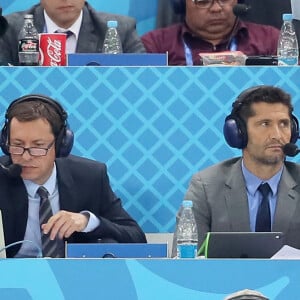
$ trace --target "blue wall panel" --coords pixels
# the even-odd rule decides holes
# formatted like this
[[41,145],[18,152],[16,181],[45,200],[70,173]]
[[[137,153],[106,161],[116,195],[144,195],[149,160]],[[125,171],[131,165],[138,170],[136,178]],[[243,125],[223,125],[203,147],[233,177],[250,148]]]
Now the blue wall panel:
[[295,114],[300,116],[300,68],[272,67],[210,67],[206,68],[186,67],[130,67],[126,68],[110,67],[34,67],[0,67],[0,120],[3,120],[5,110],[8,104],[15,98],[28,93],[43,93],[59,100],[69,113],[69,123],[75,134],[75,145],[72,153],[106,162],[113,188],[122,199],[125,207],[139,223],[146,232],[173,232],[176,212],[183,198],[192,174],[201,169],[235,155],[239,155],[240,151],[229,148],[225,143],[222,132],[224,118],[230,112],[232,102],[243,89],[259,84],[272,84],[283,88],[292,95],[295,106]]

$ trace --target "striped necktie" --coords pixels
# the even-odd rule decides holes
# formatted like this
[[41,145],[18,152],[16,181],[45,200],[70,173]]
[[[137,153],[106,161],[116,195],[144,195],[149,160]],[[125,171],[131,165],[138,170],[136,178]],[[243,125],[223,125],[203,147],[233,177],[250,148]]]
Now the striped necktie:
[[69,30],[63,31],[56,30],[55,33],[64,33],[68,36],[65,38],[69,39],[68,38],[73,35],[73,32]]
[[[42,186],[40,186],[37,191],[37,193],[40,197],[39,219],[40,223],[40,227],[41,229],[41,225],[46,223],[53,214],[48,196],[48,192],[46,188]],[[42,248],[43,257],[54,257],[52,258],[60,257],[57,242],[56,240],[50,240],[50,233],[46,235],[42,232],[42,228],[41,230],[41,234]]]

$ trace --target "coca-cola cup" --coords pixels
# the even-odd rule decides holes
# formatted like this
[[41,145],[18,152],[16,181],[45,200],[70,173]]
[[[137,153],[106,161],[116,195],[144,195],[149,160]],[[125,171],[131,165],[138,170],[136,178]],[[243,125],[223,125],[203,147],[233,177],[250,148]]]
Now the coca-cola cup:
[[39,35],[40,41],[40,65],[43,66],[65,66],[66,64],[66,39],[67,35],[64,33],[42,33]]

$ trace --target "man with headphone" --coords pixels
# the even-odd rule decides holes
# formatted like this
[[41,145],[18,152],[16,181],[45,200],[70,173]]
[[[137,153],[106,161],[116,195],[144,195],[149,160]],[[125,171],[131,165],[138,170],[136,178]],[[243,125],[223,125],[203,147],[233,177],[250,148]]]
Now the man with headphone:
[[[193,176],[184,199],[193,200],[193,207],[198,230],[199,247],[204,240],[207,232],[248,232],[265,231],[284,232],[286,244],[300,249],[300,165],[295,163],[286,161],[283,146],[289,143],[295,143],[299,136],[298,119],[292,114],[293,108],[290,95],[278,87],[263,85],[250,88],[240,94],[234,103],[231,114],[225,119],[224,134],[227,143],[234,148],[242,149],[242,157],[233,158],[219,163],[197,173]],[[260,186],[269,187],[264,201],[264,196]]]
[[[120,200],[113,192],[110,186],[106,166],[102,163],[75,156],[69,155],[73,145],[73,133],[67,123],[67,114],[59,103],[47,96],[30,94],[17,99],[10,104],[6,112],[4,125],[1,132],[1,148],[5,155],[0,158],[1,169],[0,176],[0,210],[2,211],[5,240],[5,245],[14,245],[6,250],[8,257],[37,257],[39,249],[43,249],[43,255],[53,257],[64,257],[64,241],[79,243],[99,242],[142,243],[146,242],[145,236],[141,229],[123,208]],[[44,249],[44,242],[45,238],[52,249]],[[12,166],[20,166],[20,172],[16,172]],[[42,203],[48,205],[47,209],[42,208]],[[50,212],[49,218],[44,217]]]
[[[151,31],[141,37],[147,52],[152,53],[168,53],[168,61],[169,65],[201,65],[202,61],[200,57],[202,53],[228,51],[242,51],[246,56],[271,55],[276,55],[277,51],[277,45],[279,34],[279,29],[270,26],[241,21],[232,11],[237,7],[238,0],[171,0],[174,6],[186,16],[182,22],[162,28]],[[235,9],[236,13],[242,14],[241,9]]]

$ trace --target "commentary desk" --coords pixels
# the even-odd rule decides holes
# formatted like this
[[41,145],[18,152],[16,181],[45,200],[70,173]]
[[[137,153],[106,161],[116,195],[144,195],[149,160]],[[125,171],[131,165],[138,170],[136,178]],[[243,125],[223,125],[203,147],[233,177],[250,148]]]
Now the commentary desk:
[[221,300],[229,294],[246,288],[258,290],[272,300],[286,300],[299,299],[300,289],[300,260],[243,260],[239,259],[233,260],[222,260],[208,259],[204,260],[148,259],[1,259],[0,264],[0,299],[42,300],[79,299],[128,299],[133,300],[138,299],[161,300],[159,299]]

